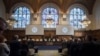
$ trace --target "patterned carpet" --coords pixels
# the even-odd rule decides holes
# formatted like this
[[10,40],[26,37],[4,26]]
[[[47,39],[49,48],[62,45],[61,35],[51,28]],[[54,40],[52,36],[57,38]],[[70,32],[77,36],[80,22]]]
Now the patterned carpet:
[[39,50],[36,56],[60,56],[58,52],[58,50]]
[[40,50],[57,50],[62,46],[53,46],[47,45],[49,46],[35,46]]

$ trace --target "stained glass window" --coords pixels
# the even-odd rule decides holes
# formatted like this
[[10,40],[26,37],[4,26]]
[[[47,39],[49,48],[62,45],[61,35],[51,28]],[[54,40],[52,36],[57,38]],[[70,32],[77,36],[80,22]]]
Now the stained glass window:
[[85,28],[85,26],[81,24],[81,22],[84,18],[83,19],[84,15],[86,15],[85,11],[82,9],[78,7],[76,7],[72,9],[71,8],[69,16],[70,22],[71,25],[74,26],[74,29],[80,29]]
[[28,25],[30,24],[30,11],[27,7],[23,6],[19,7],[17,7],[13,12],[14,19],[18,20],[17,21],[14,25],[13,27],[16,28],[24,28]]
[[44,27],[45,28],[56,28],[56,26],[58,23],[58,18],[59,18],[57,9],[56,9],[52,7],[49,7],[45,8],[42,12],[42,24]]

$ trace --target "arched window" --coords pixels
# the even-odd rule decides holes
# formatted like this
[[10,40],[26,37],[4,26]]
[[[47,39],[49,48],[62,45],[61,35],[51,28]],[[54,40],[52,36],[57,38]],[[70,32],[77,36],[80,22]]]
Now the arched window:
[[42,14],[42,24],[44,28],[56,28],[56,26],[58,23],[58,19],[59,17],[57,9],[56,9],[52,7],[45,7],[47,8],[43,9]]
[[86,14],[84,10],[79,7],[75,7],[71,9],[69,13],[69,17],[70,23],[73,27],[74,25],[74,29],[81,29],[86,27],[80,22],[84,19],[86,18],[83,18]]
[[30,11],[27,7],[23,6],[22,6],[15,8],[13,11],[14,20],[15,18],[17,21],[14,25],[13,27],[16,28],[24,28],[28,25],[30,24]]

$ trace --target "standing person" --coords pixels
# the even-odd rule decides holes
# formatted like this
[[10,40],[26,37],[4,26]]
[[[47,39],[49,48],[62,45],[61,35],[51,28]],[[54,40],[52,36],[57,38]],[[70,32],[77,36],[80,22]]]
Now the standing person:
[[10,51],[7,45],[4,41],[4,36],[2,35],[5,29],[6,30],[7,29],[7,25],[6,21],[2,18],[0,16],[0,56],[9,56]]
[[4,39],[4,36],[0,36],[0,56],[9,56],[10,52],[10,50],[6,43],[4,41],[5,37]]
[[[0,35],[2,35],[5,29],[6,30],[8,26],[8,25],[6,21],[2,18],[0,16]],[[7,40],[6,37],[5,40]],[[5,42],[8,44],[6,41]]]
[[29,52],[29,56],[34,56],[34,49],[35,51],[34,46],[34,42],[31,37],[30,40],[28,42]]
[[28,44],[29,48],[34,48],[34,42],[31,37],[30,40],[29,39]]
[[26,39],[24,40],[22,40],[21,43],[21,56],[28,56],[29,51],[28,47],[28,43]]
[[20,51],[21,45],[19,41],[18,40],[19,36],[18,35],[14,35],[14,37],[13,37],[11,42],[10,43],[10,47],[11,53],[10,51],[10,56],[20,56]]

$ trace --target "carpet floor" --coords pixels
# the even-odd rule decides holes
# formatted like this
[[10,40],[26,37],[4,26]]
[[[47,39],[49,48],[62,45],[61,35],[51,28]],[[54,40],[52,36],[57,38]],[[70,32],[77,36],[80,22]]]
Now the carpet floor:
[[60,56],[58,52],[58,50],[39,50],[36,56]]

